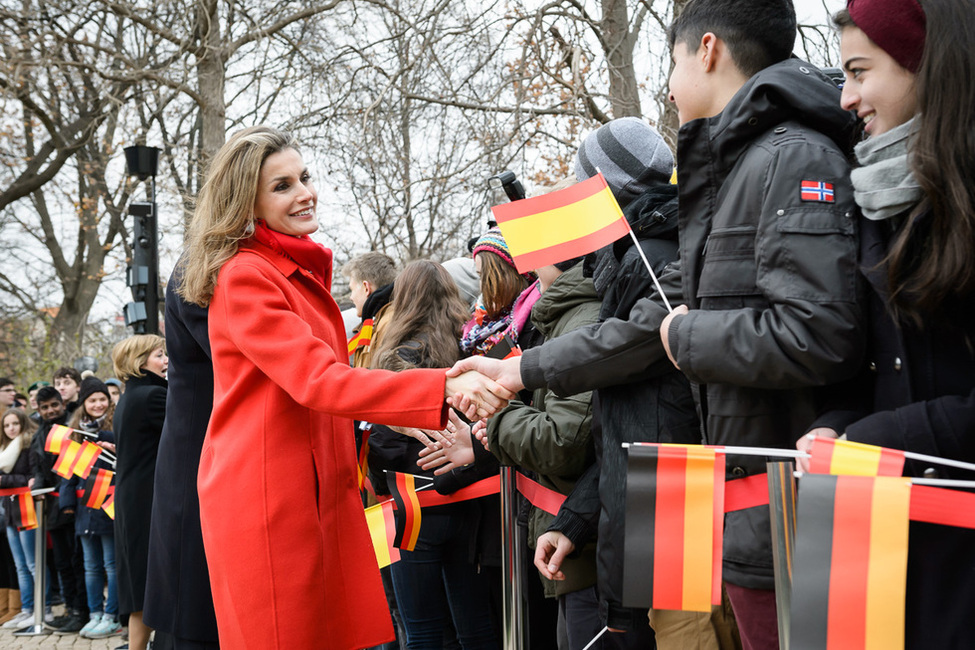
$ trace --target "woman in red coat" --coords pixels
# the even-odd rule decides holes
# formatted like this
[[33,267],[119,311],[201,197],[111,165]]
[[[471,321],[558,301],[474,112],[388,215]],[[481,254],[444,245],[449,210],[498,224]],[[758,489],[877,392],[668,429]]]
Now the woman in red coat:
[[490,392],[501,388],[472,376],[446,380],[444,370],[422,369],[399,373],[349,368],[342,317],[330,293],[332,253],[306,237],[318,228],[315,210],[318,197],[294,140],[288,134],[266,127],[253,127],[234,134],[214,158],[190,227],[186,269],[179,291],[186,300],[209,308],[209,331],[214,370],[214,405],[201,458],[198,481],[202,526],[221,646],[234,649],[315,648],[353,649],[376,645],[394,639],[375,557],[358,492],[352,420],[357,418],[383,424],[438,429],[446,424],[445,396],[460,392],[463,384],[479,384],[485,402],[495,401]]

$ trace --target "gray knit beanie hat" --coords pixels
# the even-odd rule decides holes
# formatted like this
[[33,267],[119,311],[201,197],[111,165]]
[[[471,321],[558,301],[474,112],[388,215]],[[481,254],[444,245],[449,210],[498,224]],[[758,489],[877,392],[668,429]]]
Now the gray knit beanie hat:
[[673,172],[674,161],[673,154],[658,131],[638,117],[624,117],[606,123],[586,137],[577,153],[575,165],[575,173],[579,181],[589,179],[601,171],[622,209],[649,188],[669,183]]

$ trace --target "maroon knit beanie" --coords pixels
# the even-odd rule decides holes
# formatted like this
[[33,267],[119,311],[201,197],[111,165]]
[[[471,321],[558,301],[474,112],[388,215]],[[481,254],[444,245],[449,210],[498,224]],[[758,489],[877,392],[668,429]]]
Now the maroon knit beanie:
[[910,71],[916,73],[919,67],[925,43],[925,33],[926,19],[918,0],[848,0],[847,9],[853,21],[873,42],[887,53],[900,65]]

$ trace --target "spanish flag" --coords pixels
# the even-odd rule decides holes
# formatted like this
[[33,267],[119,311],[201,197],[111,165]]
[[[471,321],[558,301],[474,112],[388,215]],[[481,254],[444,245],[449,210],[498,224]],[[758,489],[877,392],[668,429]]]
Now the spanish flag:
[[613,242],[629,233],[629,226],[603,176],[599,174],[589,179],[562,190],[543,195],[491,207],[519,272],[523,273],[545,266],[587,254]]
[[800,480],[797,513],[797,527],[791,603],[791,650],[832,650],[836,649],[897,650],[904,648],[904,634],[908,533],[911,486],[907,478],[808,474]]
[[421,510],[416,492],[414,475],[396,472],[391,472],[396,480],[387,483],[397,509],[395,515],[396,531],[394,545],[403,550],[411,551],[415,548],[420,528],[422,517]]
[[810,473],[865,476],[902,476],[905,459],[904,451],[891,449],[850,441],[819,436],[814,438],[810,453]]
[[711,606],[721,604],[721,568],[723,536],[725,456],[712,448],[694,445],[637,445],[628,447],[628,465],[625,518],[623,605],[627,607],[711,612]]
[[380,569],[400,560],[400,550],[394,546],[396,527],[394,519],[393,503],[390,499],[365,509],[366,519]]
[[360,347],[364,347],[370,344],[373,332],[373,319],[370,318],[363,321],[358,331],[348,342],[348,354],[352,354]]
[[82,445],[74,440],[65,440],[61,446],[58,458],[52,468],[55,473],[64,478],[71,478],[78,455],[80,453]]
[[30,530],[38,527],[38,522],[33,497],[28,493],[22,493],[17,498],[19,522],[16,524],[19,530]]
[[76,460],[72,468],[72,472],[76,475],[82,478],[87,478],[91,471],[101,452],[101,447],[86,440],[81,443],[81,447],[77,455]]
[[98,469],[94,475],[90,476],[86,482],[84,493],[82,499],[87,507],[95,509],[100,509],[111,491],[111,484],[115,474],[111,471],[106,469]]
[[101,508],[110,518],[114,520],[115,515],[114,498],[114,492],[112,492],[105,500],[101,506]]
[[62,425],[54,425],[49,432],[45,442],[45,451],[55,454],[60,454],[64,443],[69,440],[72,429]]

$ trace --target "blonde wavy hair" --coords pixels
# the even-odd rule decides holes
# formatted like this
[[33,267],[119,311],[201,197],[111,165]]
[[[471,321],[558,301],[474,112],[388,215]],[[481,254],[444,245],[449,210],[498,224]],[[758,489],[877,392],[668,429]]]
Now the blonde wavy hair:
[[114,374],[122,381],[127,381],[134,377],[141,377],[145,375],[144,368],[151,354],[157,349],[161,348],[165,349],[165,340],[157,335],[147,334],[145,335],[135,335],[121,341],[114,346],[112,352],[112,358]]
[[221,148],[213,158],[196,203],[196,208],[188,228],[185,266],[179,276],[177,292],[187,301],[205,307],[210,304],[221,267],[237,253],[239,241],[253,234],[254,220],[254,209],[261,169],[268,156],[286,149],[298,149],[297,142],[291,134],[268,126],[256,126],[237,131]]

